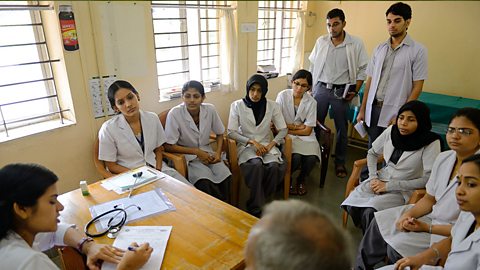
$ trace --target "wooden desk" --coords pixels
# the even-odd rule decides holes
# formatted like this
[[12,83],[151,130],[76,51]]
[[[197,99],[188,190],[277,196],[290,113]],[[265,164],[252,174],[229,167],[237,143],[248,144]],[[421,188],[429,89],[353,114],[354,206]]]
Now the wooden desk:
[[[173,226],[165,254],[161,269],[244,269],[244,256],[243,251],[251,227],[256,223],[258,219],[232,206],[214,198],[190,186],[168,177],[135,190],[134,195],[159,187],[176,207],[177,211],[156,215],[128,223],[129,226],[136,225],[156,225]],[[61,221],[65,223],[73,223],[83,227],[91,218],[88,207],[121,197],[125,197],[129,194],[118,195],[113,191],[106,191],[99,182],[88,186],[91,195],[83,197],[79,189],[59,196],[59,201],[66,207],[61,213]],[[99,243],[112,244],[113,240],[105,236],[94,239]]]

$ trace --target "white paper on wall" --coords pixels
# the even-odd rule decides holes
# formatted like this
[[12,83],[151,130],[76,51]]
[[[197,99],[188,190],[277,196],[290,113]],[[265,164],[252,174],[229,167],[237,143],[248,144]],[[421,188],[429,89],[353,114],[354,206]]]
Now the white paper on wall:
[[94,116],[96,118],[102,117],[104,116],[102,100],[102,96],[100,86],[100,79],[98,78],[93,78],[89,80],[89,84],[91,97]]

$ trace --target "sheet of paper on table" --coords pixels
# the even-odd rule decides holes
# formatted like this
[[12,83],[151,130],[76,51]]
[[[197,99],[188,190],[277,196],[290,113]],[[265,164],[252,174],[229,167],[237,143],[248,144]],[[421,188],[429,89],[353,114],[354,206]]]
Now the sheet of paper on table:
[[[143,270],[156,270],[160,269],[164,257],[167,244],[172,228],[172,226],[125,226],[120,232],[113,244],[113,246],[126,250],[127,250],[131,243],[135,242],[140,245],[146,242],[153,248],[153,252],[147,263],[140,269]],[[111,263],[104,263],[101,270],[116,270],[116,265]]]
[[[164,178],[166,176],[161,172],[146,166],[144,166],[137,169],[132,170],[107,179],[102,182],[101,186],[108,190],[112,190],[119,194],[125,193],[134,186],[137,188],[157,180]],[[141,176],[136,180],[133,175],[137,173],[141,173]]]
[[[173,204],[159,188],[157,189],[135,195],[131,197],[126,197],[110,201],[90,207],[90,211],[93,218],[106,212],[119,207],[126,209],[127,215],[127,222],[135,220],[156,214],[162,213],[175,210],[175,206]],[[114,212],[116,213],[109,214],[103,217],[96,223],[97,229],[106,229],[109,219],[119,212]],[[127,207],[131,205],[141,207],[139,211],[137,207]],[[121,219],[123,215],[119,214],[116,218]]]

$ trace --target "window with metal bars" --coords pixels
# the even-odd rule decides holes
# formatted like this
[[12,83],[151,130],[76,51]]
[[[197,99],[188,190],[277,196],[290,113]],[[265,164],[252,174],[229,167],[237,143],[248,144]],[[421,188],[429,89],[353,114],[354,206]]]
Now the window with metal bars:
[[227,1],[152,1],[152,12],[155,48],[157,68],[158,83],[161,99],[168,99],[180,96],[181,85],[190,80],[197,80],[203,83],[207,92],[220,82],[219,16],[218,11],[222,8],[230,7]]
[[67,111],[62,109],[59,102],[55,85],[54,74],[51,64],[60,60],[50,58],[41,16],[41,10],[53,10],[53,6],[41,5],[37,2],[27,1],[0,1],[0,137],[8,137],[10,132],[16,128],[54,119],[59,119],[63,125],[62,112]]
[[291,71],[292,59],[291,51],[294,43],[295,25],[295,21],[298,13],[302,8],[302,1],[258,1],[258,30],[257,53],[257,65],[274,65],[277,71],[281,74],[285,74]]

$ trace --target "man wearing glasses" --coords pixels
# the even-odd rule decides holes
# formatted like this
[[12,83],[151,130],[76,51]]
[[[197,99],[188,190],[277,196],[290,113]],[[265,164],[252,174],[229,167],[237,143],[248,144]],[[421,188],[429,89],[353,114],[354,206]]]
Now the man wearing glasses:
[[335,151],[335,168],[337,177],[344,178],[347,174],[345,166],[345,162],[348,139],[347,136],[347,111],[351,100],[355,97],[361,86],[366,76],[365,72],[368,62],[368,57],[363,42],[358,38],[348,34],[344,30],[346,24],[344,12],[336,8],[328,12],[326,18],[328,34],[318,38],[314,48],[309,57],[310,63],[310,71],[312,72],[314,85],[313,94],[317,102],[317,120],[323,124],[330,105],[333,110],[333,115],[337,136]]

